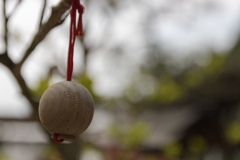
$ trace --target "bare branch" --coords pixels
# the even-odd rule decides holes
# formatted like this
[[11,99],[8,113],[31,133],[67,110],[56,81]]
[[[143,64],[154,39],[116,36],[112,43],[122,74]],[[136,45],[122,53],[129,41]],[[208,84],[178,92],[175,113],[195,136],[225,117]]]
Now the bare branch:
[[15,65],[11,59],[10,59],[6,53],[5,53],[1,55],[0,56],[0,63],[1,63],[11,70],[12,69],[13,69]]
[[[56,25],[57,26],[62,24],[68,16],[70,13],[69,11],[66,15],[63,15]],[[62,17],[63,17],[63,18],[62,19]]]
[[42,22],[45,11],[47,0],[44,0],[44,2],[42,10],[40,19],[39,24],[39,30],[42,25]]
[[25,61],[36,47],[45,37],[49,32],[52,29],[58,25],[59,21],[64,13],[69,9],[71,4],[70,4],[69,0],[62,0],[58,5],[52,8],[52,13],[47,22],[40,27],[40,28],[33,39],[32,42],[25,52],[25,53],[22,59],[19,63],[18,65],[21,69],[21,67]]
[[11,71],[13,75],[16,79],[21,89],[22,93],[27,99],[30,103],[34,111],[33,114],[32,118],[38,119],[37,113],[38,102],[34,100],[30,92],[29,91],[25,81],[21,75],[20,70],[20,68],[16,66],[16,64],[11,60],[7,54],[2,54],[4,55],[0,55],[0,63],[1,63],[7,67]]
[[34,101],[23,78],[21,75],[20,70],[20,68],[16,66],[16,64],[12,61],[8,55],[8,29],[7,25],[8,19],[6,15],[6,0],[3,0],[3,7],[4,25],[4,35],[5,51],[4,53],[0,55],[0,63],[1,63],[7,67],[12,73],[16,79],[22,91],[22,93],[28,100],[31,104],[34,110],[38,106],[38,102]]
[[11,13],[7,18],[9,20],[15,12],[19,5],[22,1],[23,0],[18,0],[18,2],[14,7],[14,8]]
[[7,54],[8,52],[8,30],[7,25],[8,19],[6,15],[6,0],[3,0],[3,12],[4,26],[4,36],[3,34],[5,46],[5,50],[4,54]]
[[19,68],[15,65],[14,68],[11,69],[12,74],[13,74],[17,81],[22,91],[22,93],[27,99],[30,103],[33,108],[34,112],[34,117],[36,117],[37,119],[36,114],[38,113],[37,110],[38,106],[38,102],[35,100],[33,98],[31,94],[28,89],[27,85],[20,72]]

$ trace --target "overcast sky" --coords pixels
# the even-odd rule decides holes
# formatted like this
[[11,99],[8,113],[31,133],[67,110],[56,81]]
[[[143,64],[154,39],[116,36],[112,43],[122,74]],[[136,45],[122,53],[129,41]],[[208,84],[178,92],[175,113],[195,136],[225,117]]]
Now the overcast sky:
[[[160,10],[166,6],[170,6],[170,14],[166,16],[158,16],[159,20],[152,27],[155,39],[161,41],[164,50],[172,54],[177,58],[186,57],[193,53],[200,54],[206,53],[210,48],[219,52],[228,50],[233,44],[239,31],[240,13],[240,0],[196,0],[192,1],[162,0],[142,0],[154,10]],[[56,62],[60,64],[66,64],[68,45],[68,37],[69,17],[62,26],[55,28],[35,50],[23,67],[22,74],[26,80],[27,84],[31,87],[35,86],[40,78],[46,76],[47,68]],[[22,58],[22,53],[36,31],[42,4],[42,1],[36,0],[24,0],[10,21],[9,24],[10,35],[9,40],[10,46],[9,50],[10,56],[14,62],[18,62]],[[14,78],[4,66],[0,64],[0,116],[3,117],[11,116],[20,117],[28,116],[31,112],[28,101],[20,94],[20,90]],[[97,93],[107,96],[117,94],[121,91],[122,86],[118,79],[127,79],[119,77],[128,75],[124,73],[118,75],[108,75],[107,69],[105,63],[106,53],[100,52],[91,57],[89,71],[90,76],[95,80],[95,89]],[[140,23],[141,17],[144,11],[143,6],[133,5],[126,8],[126,13],[120,13],[114,22],[112,28],[112,41],[124,41],[127,36],[133,47],[136,42],[136,47],[141,43],[137,35],[130,36],[135,33],[134,26]],[[92,32],[89,39],[91,40],[91,36],[100,35],[99,28],[102,20],[100,16],[94,13],[90,18],[96,22],[91,26]],[[74,72],[78,72],[82,65],[81,54],[75,54],[81,52],[81,46],[77,45],[75,47]],[[205,5],[207,1],[210,4],[218,4],[215,8],[213,7],[209,10],[204,11],[198,10],[198,6]],[[47,5],[45,20],[49,16],[51,7],[56,4],[60,0],[50,0]],[[2,15],[2,9],[0,9],[0,36],[3,36]],[[16,0],[8,0],[8,14],[12,9]],[[137,55],[129,55],[130,59],[136,59],[143,56]],[[4,50],[2,38],[0,40],[0,51]],[[64,80],[58,77],[54,77],[53,82]],[[126,24],[124,28],[118,26],[122,23]],[[104,0],[98,0],[99,4],[104,2]],[[0,8],[2,8],[2,1],[0,1]],[[98,5],[92,7],[97,9]],[[88,12],[86,7],[86,14]]]

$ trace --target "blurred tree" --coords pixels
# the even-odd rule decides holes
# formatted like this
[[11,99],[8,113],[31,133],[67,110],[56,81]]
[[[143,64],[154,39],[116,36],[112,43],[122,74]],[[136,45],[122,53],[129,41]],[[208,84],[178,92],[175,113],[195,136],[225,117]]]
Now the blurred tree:
[[[235,152],[239,147],[239,137],[238,135],[240,122],[238,117],[239,113],[240,78],[239,63],[238,63],[240,52],[240,40],[238,40],[234,48],[226,54],[212,53],[208,63],[200,66],[194,63],[185,68],[180,72],[176,74],[172,74],[168,69],[168,64],[155,60],[154,65],[143,66],[142,70],[130,86],[126,91],[126,99],[131,103],[133,107],[132,109],[136,108],[140,113],[149,110],[161,111],[161,108],[175,108],[176,105],[179,108],[184,107],[187,105],[192,106],[195,110],[201,114],[201,118],[186,130],[183,137],[179,143],[182,145],[181,154],[183,159],[203,159],[204,155],[215,146],[220,147],[223,152],[224,160],[234,160],[233,156]],[[163,147],[163,152],[167,155],[174,154],[176,145]]]
[[[121,1],[117,0],[99,1],[86,0],[85,5],[94,7],[93,3],[98,3],[101,12],[97,13],[102,16],[104,20],[101,34],[94,43],[90,43],[87,37],[91,28],[91,24],[90,20],[86,21],[85,33],[86,37],[79,39],[83,50],[85,67],[87,66],[89,55],[97,51],[111,53],[110,57],[106,58],[106,63],[115,71],[128,70],[135,67],[139,72],[129,79],[130,82],[121,98],[114,102],[127,102],[124,106],[130,112],[133,120],[137,116],[136,112],[140,113],[147,110],[153,110],[157,112],[163,108],[180,107],[190,105],[194,107],[196,111],[201,112],[201,118],[186,130],[184,135],[180,141],[169,145],[162,149],[162,153],[168,156],[182,157],[186,158],[193,153],[199,160],[212,145],[218,145],[225,151],[225,160],[230,160],[234,151],[233,148],[239,147],[239,136],[238,136],[240,120],[236,118],[239,106],[240,84],[240,66],[238,62],[240,58],[240,39],[233,48],[227,55],[222,54],[212,53],[208,64],[204,65],[200,65],[191,61],[184,67],[179,67],[177,62],[171,60],[167,54],[165,54],[154,34],[153,27],[161,16],[165,16],[175,12],[170,1],[162,4],[159,8],[151,5],[144,1]],[[49,69],[49,77],[39,80],[39,86],[30,89],[27,85],[21,73],[22,67],[34,50],[52,29],[63,23],[70,7],[70,2],[67,0],[61,0],[58,5],[52,8],[52,12],[47,21],[43,24],[43,16],[45,12],[46,0],[44,2],[39,22],[39,27],[31,42],[25,51],[21,60],[15,64],[9,56],[9,35],[8,23],[14,13],[15,8],[11,14],[7,15],[6,12],[7,5],[6,0],[2,0],[3,4],[3,18],[4,32],[3,37],[5,50],[0,53],[0,63],[6,66],[16,79],[21,89],[22,93],[30,103],[33,110],[30,120],[39,121],[38,116],[38,102],[40,97],[44,90],[48,87],[51,76],[55,67]],[[121,144],[137,150],[143,145],[143,141],[147,133],[145,125],[140,124],[136,121],[125,130],[115,125],[110,129],[111,136]],[[80,149],[79,143],[67,144],[69,145],[50,143],[47,149],[45,159],[59,159],[76,160]],[[133,22],[133,29],[121,39],[117,39],[111,33],[110,25],[113,29],[117,20],[113,16],[120,15],[122,22],[118,27],[123,28],[132,20],[130,14],[125,15],[125,9],[129,7],[133,15],[137,5],[142,9],[138,20]],[[75,75],[75,79],[80,82],[88,88],[97,102],[103,100],[92,90],[92,80],[87,74],[86,67],[81,75]],[[208,3],[204,6],[194,4],[191,10],[196,10],[198,12],[212,11],[208,8],[217,9],[216,3]],[[129,57],[130,53],[142,52],[142,50],[146,50],[147,56],[142,58],[144,62],[131,61]],[[140,159],[156,159],[159,155],[155,157],[141,155]],[[118,109],[116,104],[108,103],[111,107],[110,108]],[[139,154],[134,152],[126,155],[130,160],[132,155]],[[138,41],[138,45],[134,46],[134,41]],[[195,19],[187,14],[187,18]],[[23,1],[19,0],[16,7]],[[132,10],[130,4],[135,4]],[[131,58],[135,60],[138,55]],[[130,19],[126,20],[126,17],[130,17]],[[132,39],[125,37],[135,37]],[[122,109],[124,105],[119,105]]]

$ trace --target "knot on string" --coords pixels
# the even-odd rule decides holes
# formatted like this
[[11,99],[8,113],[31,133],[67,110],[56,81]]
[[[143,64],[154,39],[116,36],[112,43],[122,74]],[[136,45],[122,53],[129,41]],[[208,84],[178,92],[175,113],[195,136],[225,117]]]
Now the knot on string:
[[[73,64],[73,55],[75,39],[76,36],[83,36],[82,18],[82,15],[84,11],[84,5],[83,7],[80,3],[80,0],[69,0],[71,3],[70,18],[71,16],[70,25],[70,36],[69,43],[68,58],[67,75],[66,81],[71,81],[72,76]],[[77,26],[76,25],[76,13],[78,10],[79,16]]]
[[[84,11],[84,5],[83,7],[80,3],[80,0],[69,0],[71,3],[71,9],[70,13],[71,17],[71,26],[70,33],[71,35],[71,30],[75,37],[76,36],[83,36],[82,20],[82,15]],[[77,24],[77,28],[76,25],[76,13],[78,10],[79,16],[78,22]]]
[[61,143],[65,140],[63,139],[58,139],[58,134],[53,134],[53,137],[54,141],[58,143]]

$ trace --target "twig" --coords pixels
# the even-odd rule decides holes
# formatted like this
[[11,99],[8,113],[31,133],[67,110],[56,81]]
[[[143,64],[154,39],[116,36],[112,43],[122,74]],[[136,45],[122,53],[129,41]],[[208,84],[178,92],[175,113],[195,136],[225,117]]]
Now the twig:
[[3,0],[3,11],[4,25],[4,37],[3,35],[4,39],[5,46],[5,50],[4,54],[7,54],[8,52],[8,30],[7,25],[8,19],[6,15],[6,0]]
[[47,0],[44,0],[44,2],[42,10],[40,19],[39,24],[39,30],[42,25],[43,18],[45,11]]
[[70,11],[68,12],[64,15],[63,15],[56,25],[57,26],[62,24],[68,16],[70,13]]
[[0,55],[0,63],[1,63],[11,70],[12,69],[14,68],[15,64],[13,62],[5,52],[4,54]]
[[15,11],[18,7],[19,5],[22,1],[23,0],[18,0],[18,2],[14,7],[14,8],[11,13],[7,18],[9,20],[15,12]]
[[8,54],[2,54],[4,55],[0,55],[0,63],[1,63],[7,67],[8,67],[10,71],[11,71],[13,75],[16,79],[21,89],[22,93],[27,99],[30,103],[33,109],[33,113],[32,118],[37,119],[38,119],[37,112],[38,114],[37,110],[38,106],[38,102],[34,100],[30,92],[29,91],[25,81],[21,75],[20,70],[20,68],[16,66],[16,64],[9,58]]
[[40,27],[40,28],[33,39],[30,45],[25,52],[23,57],[21,61],[18,63],[18,67],[22,68],[21,67],[25,61],[36,47],[45,37],[49,32],[52,29],[58,25],[59,21],[64,13],[70,8],[70,4],[69,0],[62,0],[58,5],[52,8],[52,13],[47,22]]

